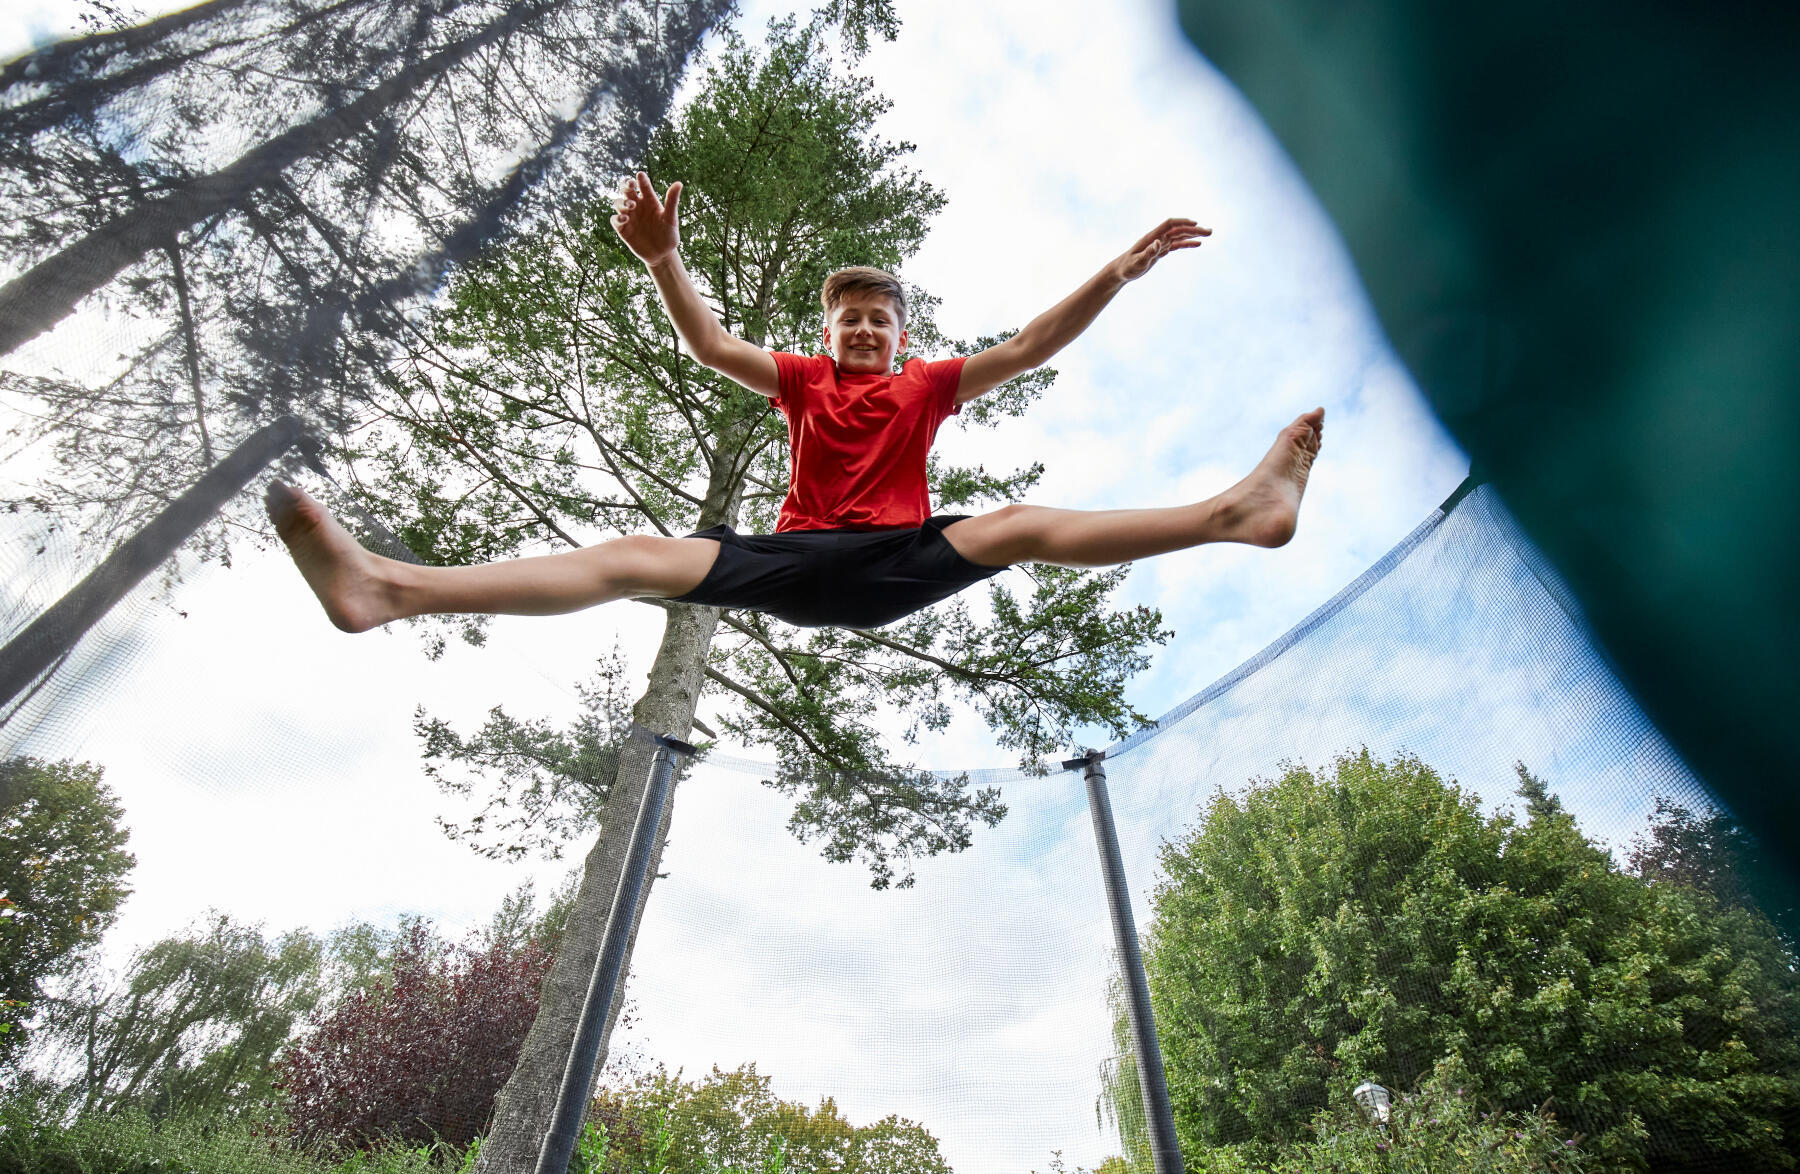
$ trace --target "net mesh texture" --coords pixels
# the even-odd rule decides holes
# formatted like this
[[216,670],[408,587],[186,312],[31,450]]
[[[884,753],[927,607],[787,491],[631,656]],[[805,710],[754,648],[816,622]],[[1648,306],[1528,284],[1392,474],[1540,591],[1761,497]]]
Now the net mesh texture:
[[[1562,587],[1489,489],[1474,487],[1265,651],[1104,753],[1106,774],[1187,1169],[1779,1170],[1800,1154],[1800,995],[1776,872],[1632,703]],[[6,207],[5,390],[18,413],[3,563],[8,641],[258,428],[290,412],[352,469],[369,424],[347,389],[381,380],[448,268],[533,211],[581,200],[638,158],[716,4],[265,3],[215,0],[138,28],[121,27],[20,58],[0,72],[0,204]],[[7,998],[86,911],[46,903],[55,796],[83,793],[54,763],[99,762],[130,812],[136,876],[183,897],[141,924],[162,952],[89,946],[94,966],[47,980],[14,1019],[0,1168],[34,1169],[85,1104],[92,1169],[136,1169],[124,1108],[166,1123],[186,1103],[251,1119],[278,1102],[301,1108],[258,1136],[323,1146],[312,1169],[356,1168],[350,1150],[449,1141],[430,1161],[456,1170],[495,1116],[542,1122],[516,1075],[553,954],[580,935],[590,959],[600,926],[557,923],[583,895],[569,861],[475,856],[431,825],[442,798],[390,731],[469,703],[417,675],[415,649],[375,635],[338,654],[334,672],[394,680],[390,703],[347,711],[293,673],[319,618],[221,632],[258,671],[222,668],[188,619],[275,584],[218,564],[260,519],[256,470],[222,510],[195,513],[191,538],[8,703],[0,736],[7,764]],[[706,742],[679,782],[578,1163],[591,1170],[1149,1170],[1147,1134],[1087,792],[1058,762],[904,775],[734,754]],[[792,834],[796,795],[915,794],[897,782],[964,797],[992,787],[1008,810],[960,851],[899,853],[908,883],[885,888]],[[600,813],[650,753],[627,697],[603,682],[573,703],[549,654],[519,659],[510,706],[587,714],[558,752],[568,821],[551,837],[599,862],[626,827]],[[244,689],[266,694],[278,716],[216,736],[208,716]],[[149,992],[170,1039],[149,1040],[127,1015],[133,988]],[[420,926],[419,913],[483,932],[463,956]],[[379,799],[343,786],[375,761],[397,782]],[[394,505],[406,486],[351,487],[338,501]],[[517,1150],[494,1142],[480,1169],[519,1169]],[[466,839],[504,810],[451,819]],[[231,882],[250,873],[287,879],[249,894]],[[274,471],[304,478],[300,453],[284,452]],[[317,939],[258,937],[268,923]]]
[[[1722,1146],[1684,1131],[1671,1107],[1705,1089],[1710,1063],[1780,1077],[1793,982],[1783,947],[1761,955],[1730,935],[1657,934],[1654,916],[1728,918],[1732,905],[1713,896],[1658,910],[1580,881],[1584,868],[1636,891],[1692,884],[1633,859],[1666,803],[1703,817],[1718,809],[1619,685],[1557,584],[1487,489],[1427,521],[1370,570],[1255,658],[1106,752],[1104,764],[1189,1168],[1230,1146],[1311,1138],[1297,1123],[1353,1108],[1348,1089],[1367,1080],[1392,1088],[1399,1109],[1449,1057],[1478,1112],[1511,1111],[1506,1134],[1524,1133],[1534,1109],[1545,1148],[1610,1135],[1628,1167],[1723,1169]],[[965,851],[920,862],[914,886],[883,891],[788,833],[789,800],[756,782],[777,776],[775,764],[712,750],[683,775],[661,868],[633,951],[629,1010],[602,1087],[624,1086],[659,1065],[701,1087],[753,1064],[792,1105],[831,1101],[851,1123],[898,1116],[925,1128],[952,1169],[1042,1169],[1053,1152],[1089,1169],[1116,1154],[1149,1169],[1122,1015],[1115,952],[1089,811],[1079,772],[939,771],[937,777],[1001,789],[1009,814]],[[301,724],[239,732],[230,757],[195,757],[183,700],[111,662],[97,662],[115,705],[169,724],[131,749],[137,786],[168,794],[180,813],[135,830],[142,868],[183,868],[186,853],[206,851],[220,879],[243,867],[293,873],[294,901],[236,909],[236,920],[308,923],[309,888],[323,906],[343,902],[328,874],[382,841],[388,813],[330,787],[356,748],[316,745]],[[1522,763],[1592,851],[1559,862],[1523,840],[1517,866],[1501,848],[1407,860],[1407,848],[1449,833],[1353,768],[1363,755],[1383,767],[1422,763],[1474,805],[1477,824],[1507,812],[1522,826],[1533,820],[1516,765]],[[1243,804],[1301,770],[1355,809],[1320,822],[1287,808],[1216,879],[1243,932],[1191,925],[1196,871],[1181,898],[1166,851],[1192,847],[1223,795]],[[357,901],[370,921],[397,924],[413,895],[440,885],[459,895],[505,874],[471,879],[468,855],[448,844],[438,851],[394,848],[393,901]],[[1714,1077],[1714,1098],[1779,1122],[1780,1084]],[[13,752],[71,756],[78,736],[53,722],[14,743]],[[1226,1010],[1272,1021],[1214,1023],[1180,992],[1197,987]],[[1705,1004],[1732,990],[1743,1027],[1714,1026]],[[367,837],[342,828],[342,802],[366,807]],[[1623,989],[1654,1027],[1612,1019]],[[201,885],[207,908],[233,912],[229,886]],[[1230,1060],[1264,1031],[1270,1054]],[[390,640],[359,672],[400,654]],[[1304,878],[1327,872],[1333,882],[1310,894]],[[1389,1135],[1368,1124],[1370,1152]],[[1434,802],[1438,783],[1406,794]],[[172,930],[199,908],[165,916]]]

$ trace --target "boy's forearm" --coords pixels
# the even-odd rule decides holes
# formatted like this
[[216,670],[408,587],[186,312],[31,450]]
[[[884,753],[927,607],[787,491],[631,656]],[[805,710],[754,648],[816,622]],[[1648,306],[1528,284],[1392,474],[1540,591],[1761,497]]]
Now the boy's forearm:
[[1072,294],[1034,319],[1016,335],[1014,341],[1028,357],[1033,366],[1041,365],[1082,333],[1127,282],[1117,274],[1115,265],[1109,264]]
[[647,266],[666,310],[680,337],[694,357],[704,364],[717,342],[725,336],[724,328],[716,315],[700,296],[681,262],[678,252],[670,252],[668,256]]

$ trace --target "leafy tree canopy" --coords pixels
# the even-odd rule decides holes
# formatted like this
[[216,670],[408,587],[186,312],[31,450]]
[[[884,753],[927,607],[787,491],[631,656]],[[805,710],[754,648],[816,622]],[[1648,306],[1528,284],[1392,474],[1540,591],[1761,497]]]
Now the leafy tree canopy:
[[[376,514],[407,519],[400,536],[431,561],[465,564],[635,532],[676,535],[720,522],[768,533],[788,487],[787,427],[771,404],[685,357],[648,275],[610,227],[611,201],[564,205],[457,271],[432,329],[390,375],[382,422],[355,451],[377,471],[366,483]],[[956,599],[877,631],[795,630],[759,614],[720,612],[716,639],[666,655],[704,660],[704,688],[727,701],[720,732],[777,749],[781,775],[769,782],[796,797],[791,829],[835,860],[864,860],[876,884],[908,883],[913,858],[967,846],[973,825],[1003,816],[997,792],[927,775],[895,760],[870,718],[885,709],[908,715],[907,740],[948,725],[957,695],[1033,768],[1090,724],[1124,736],[1149,720],[1124,702],[1123,682],[1148,663],[1144,645],[1170,637],[1154,609],[1107,610],[1125,567],[1096,573],[1031,565],[1027,598],[991,584],[995,620],[978,626]],[[917,249],[944,196],[905,164],[912,147],[875,133],[888,101],[833,57],[824,19],[774,21],[760,47],[727,29],[692,98],[653,133],[643,164],[659,185],[683,180],[683,258],[698,288],[729,330],[758,345],[808,353],[820,348],[819,284],[830,270],[857,263],[897,270]],[[510,796],[505,821],[495,806],[456,830],[512,855],[590,827],[607,795],[608,744],[629,717],[611,664],[584,695],[591,713],[566,733],[495,710],[479,734],[463,735],[421,713],[418,727],[439,780],[463,793],[484,779]],[[927,471],[937,513],[1014,500],[1038,481],[1041,464],[1000,474],[934,460]],[[1055,376],[1041,368],[967,407],[962,426],[983,427],[1022,413]],[[914,290],[908,330],[915,355],[969,352],[999,339],[947,340],[935,327],[933,297]]]
[[498,1091],[511,1072],[535,1013],[550,954],[529,940],[519,947],[494,938],[485,949],[446,946],[425,922],[415,920],[402,927],[385,981],[353,992],[311,1017],[300,1040],[284,1051],[277,1066],[280,1104],[300,1145],[339,1152],[398,1142],[467,1146],[489,1123]]
[[96,954],[85,955],[68,968],[62,993],[46,1001],[40,1041],[46,1058],[74,1060],[75,1073],[63,1087],[78,1112],[103,1115],[134,1107],[161,1121],[182,1112],[243,1116],[271,1094],[271,1063],[304,1016],[326,997],[323,944],[303,930],[267,940],[259,928],[235,924],[228,915],[212,912],[203,928],[165,938],[136,952],[120,976],[109,971]]
[[125,812],[103,780],[102,768],[86,763],[50,763],[26,756],[0,761],[0,998],[18,1005],[0,1018],[9,1028],[0,1034],[0,1066],[15,1060],[24,1037],[16,1027],[42,995],[41,983],[82,951],[97,945],[106,930],[117,920],[119,907],[131,891],[122,883],[137,859],[123,849],[130,835],[120,824]]
[[1469,1093],[1509,1110],[1531,1111],[1550,1098],[1607,1170],[1789,1169],[1800,1147],[1800,979],[1767,920],[1690,886],[1652,883],[1621,869],[1521,767],[1528,818],[1482,814],[1476,797],[1414,757],[1376,760],[1365,749],[1316,772],[1301,765],[1208,804],[1196,832],[1165,847],[1146,960],[1180,1136],[1195,1151],[1236,1141],[1292,1142],[1315,1113],[1342,1105],[1362,1079],[1411,1090],[1447,1057],[1458,1063]]
[[780,1099],[771,1091],[771,1080],[750,1064],[728,1073],[716,1068],[702,1080],[689,1082],[661,1070],[603,1091],[596,1099],[590,1120],[605,1130],[609,1160],[605,1170],[621,1172],[662,1168],[670,1174],[711,1174],[715,1171],[782,1171],[794,1174],[949,1174],[950,1168],[939,1153],[937,1140],[921,1125],[893,1115],[866,1126],[852,1126],[829,1097],[815,1109]]
[[[480,1125],[531,1017],[543,968],[560,939],[578,878],[570,877],[539,914],[529,881],[507,897],[488,925],[463,945],[445,942],[420,918],[404,918],[393,930],[354,921],[322,939],[301,930],[273,939],[222,914],[136,952],[121,974],[112,973],[92,951],[69,960],[35,1010],[33,1059],[74,1075],[46,1084],[76,1113],[110,1114],[133,1108],[163,1122],[185,1114],[262,1121],[275,1100],[275,1080],[284,1072],[295,1091],[284,1128],[338,1145],[383,1135],[381,1128],[359,1132],[343,1106],[348,1091],[375,1105],[373,1121],[430,1132],[404,1112],[419,1105],[368,1081],[378,1069],[412,1090],[446,1089],[440,1118],[475,1116],[460,1126],[462,1142]],[[477,1061],[496,1048],[502,1059],[485,1066]]]

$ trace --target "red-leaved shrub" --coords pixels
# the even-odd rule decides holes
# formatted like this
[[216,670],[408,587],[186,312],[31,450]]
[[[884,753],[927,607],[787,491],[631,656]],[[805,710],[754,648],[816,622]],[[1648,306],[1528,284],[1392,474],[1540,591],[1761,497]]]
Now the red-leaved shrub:
[[391,987],[357,991],[313,1017],[301,1041],[278,1060],[276,1089],[299,1144],[344,1152],[392,1142],[426,1144],[437,1138],[464,1148],[488,1126],[499,1089],[511,1073],[538,1008],[540,987],[552,957],[539,945],[498,942],[484,952],[464,946],[443,946],[424,923],[411,923],[395,945]]

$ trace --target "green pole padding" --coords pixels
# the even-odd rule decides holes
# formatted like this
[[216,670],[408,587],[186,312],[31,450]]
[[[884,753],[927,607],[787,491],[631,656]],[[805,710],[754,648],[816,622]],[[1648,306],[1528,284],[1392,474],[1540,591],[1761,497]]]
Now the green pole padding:
[[1800,115],[1800,6],[1786,3],[1544,2],[1478,6],[1411,0],[1343,4],[1309,0],[1179,0],[1185,34],[1257,106],[1341,230],[1387,333],[1442,420],[1573,589],[1601,643],[1652,720],[1780,861],[1800,862],[1800,788],[1793,784],[1800,639],[1800,461]]

